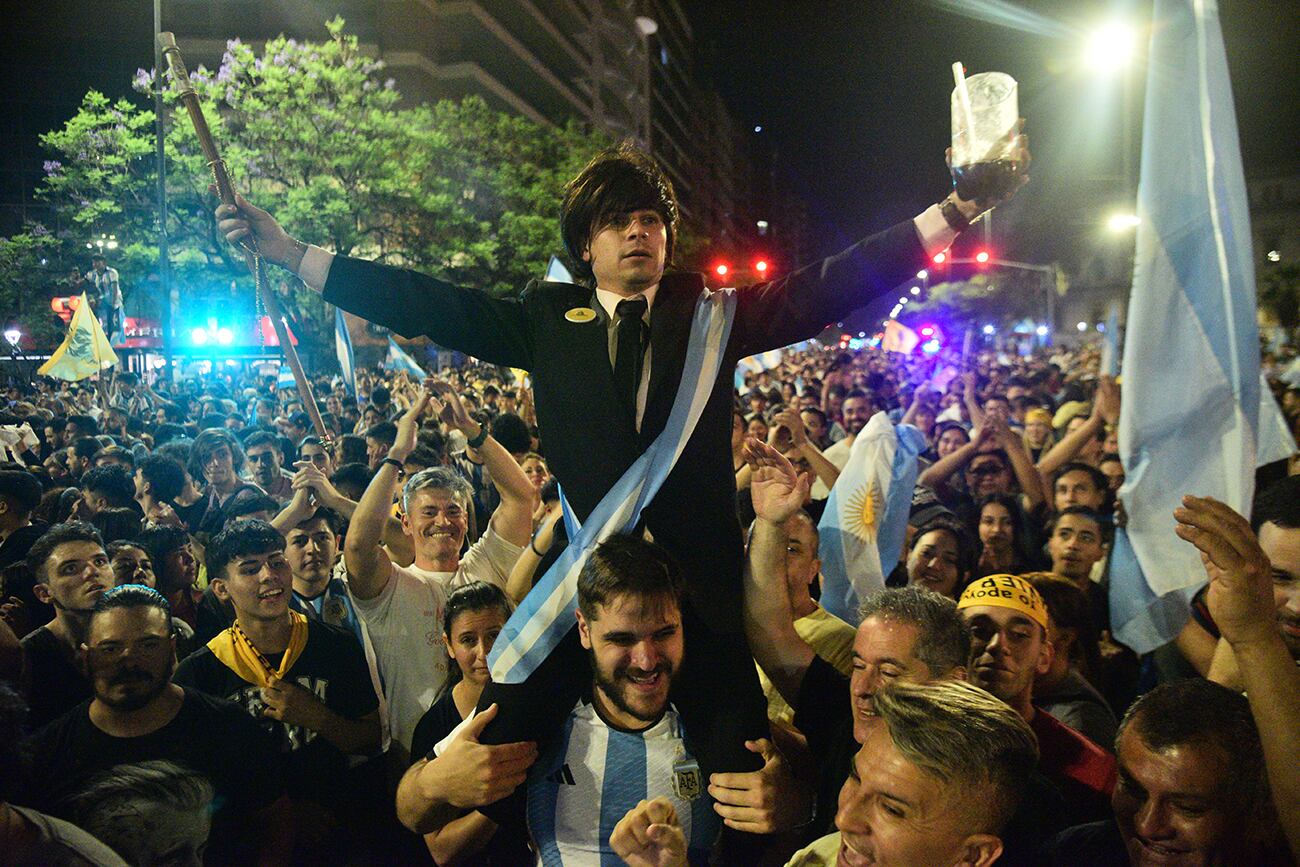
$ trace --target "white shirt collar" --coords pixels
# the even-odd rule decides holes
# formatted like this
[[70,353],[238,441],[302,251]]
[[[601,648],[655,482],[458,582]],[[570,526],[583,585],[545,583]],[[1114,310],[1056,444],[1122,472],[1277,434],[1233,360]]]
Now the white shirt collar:
[[606,313],[609,320],[613,321],[616,317],[616,306],[621,301],[642,296],[647,302],[647,316],[653,307],[659,284],[655,285],[632,296],[624,296],[609,290],[596,289],[597,300]]

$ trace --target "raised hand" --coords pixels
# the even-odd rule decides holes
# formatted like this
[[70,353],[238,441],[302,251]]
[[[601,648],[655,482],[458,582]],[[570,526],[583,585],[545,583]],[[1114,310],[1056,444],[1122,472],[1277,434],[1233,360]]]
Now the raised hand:
[[792,464],[779,451],[751,436],[744,444],[743,455],[752,468],[751,494],[756,516],[776,524],[782,523],[801,508],[808,495],[811,482],[807,474],[798,475]]
[[1174,511],[1176,535],[1197,547],[1210,581],[1206,600],[1212,616],[1225,639],[1232,643],[1277,636],[1277,624],[1271,584],[1271,564],[1245,518],[1223,503],[1211,498],[1184,496],[1181,507]]
[[666,798],[659,797],[652,800],[642,800],[615,825],[609,840],[611,848],[630,867],[683,867],[687,864],[685,836],[672,805]]
[[[215,210],[218,231],[232,244],[239,245],[245,238],[253,237],[261,254],[266,260],[293,270],[297,270],[307,246],[291,238],[270,214],[246,201],[243,197],[236,194],[235,205],[220,204]],[[209,185],[209,192],[216,193],[216,187]]]
[[420,418],[429,406],[432,398],[427,388],[421,388],[416,399],[398,421],[395,441],[388,451],[388,456],[399,461],[404,461],[416,447],[418,427]]

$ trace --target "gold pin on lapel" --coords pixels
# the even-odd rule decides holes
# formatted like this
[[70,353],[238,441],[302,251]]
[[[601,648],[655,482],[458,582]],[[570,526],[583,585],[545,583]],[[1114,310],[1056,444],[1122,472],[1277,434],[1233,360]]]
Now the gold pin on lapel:
[[593,309],[586,307],[578,307],[568,310],[565,314],[566,320],[576,323],[583,323],[592,321],[596,318],[596,314]]

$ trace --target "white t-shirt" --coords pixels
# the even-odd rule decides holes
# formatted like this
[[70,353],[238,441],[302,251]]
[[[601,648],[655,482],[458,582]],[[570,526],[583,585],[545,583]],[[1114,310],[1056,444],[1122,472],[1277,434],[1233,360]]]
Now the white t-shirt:
[[365,600],[353,596],[354,607],[364,623],[375,652],[387,704],[392,738],[408,750],[417,722],[440,693],[447,677],[450,661],[442,639],[445,602],[451,589],[476,581],[483,581],[504,588],[510,571],[523,549],[497,535],[491,526],[467,552],[454,573],[393,565],[391,576],[378,596]]
[[[842,471],[848,462],[853,441],[847,437],[830,445],[823,454],[826,459]],[[814,477],[811,492],[812,499],[817,500],[826,499],[829,495],[829,489],[819,477]]]

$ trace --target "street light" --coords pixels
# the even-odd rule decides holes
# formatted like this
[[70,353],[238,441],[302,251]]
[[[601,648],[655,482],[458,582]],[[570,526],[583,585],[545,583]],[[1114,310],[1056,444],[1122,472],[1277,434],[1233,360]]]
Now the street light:
[[1109,219],[1107,225],[1111,232],[1118,233],[1124,232],[1137,227],[1141,223],[1139,215],[1128,213],[1113,214]]
[[4,331],[3,335],[5,340],[13,347],[17,347],[18,344],[22,337],[22,332],[16,328],[11,328]]
[[914,286],[908,291],[914,296],[919,296],[920,292],[920,287]]
[[1088,327],[1087,322],[1081,321],[1077,323],[1076,327],[1079,332],[1085,332]]
[[1135,52],[1136,37],[1131,27],[1121,21],[1111,21],[1099,27],[1090,34],[1084,50],[1084,62],[1087,68],[1097,72],[1112,73],[1127,67]]

